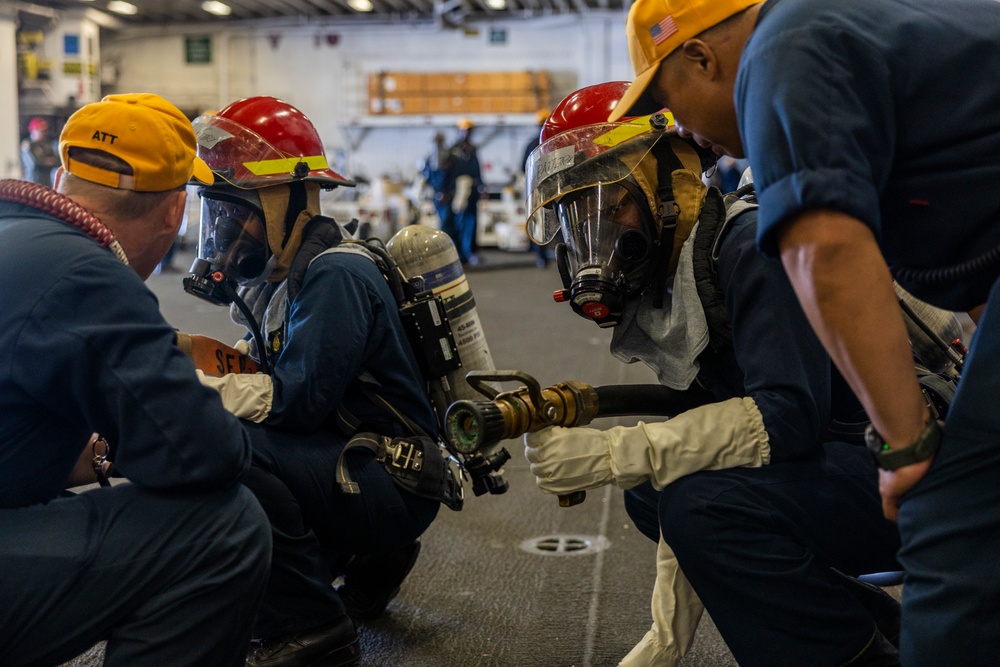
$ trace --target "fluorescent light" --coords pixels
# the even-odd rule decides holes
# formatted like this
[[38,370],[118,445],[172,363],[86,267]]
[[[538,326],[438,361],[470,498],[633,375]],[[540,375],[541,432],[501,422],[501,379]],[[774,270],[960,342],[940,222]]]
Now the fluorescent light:
[[373,10],[373,6],[371,0],[348,0],[348,5],[356,11],[361,12],[369,12]]
[[230,15],[232,10],[230,6],[217,0],[207,0],[201,3],[201,8],[208,13],[218,16],[226,16]]
[[113,12],[125,15],[134,15],[138,12],[138,8],[134,5],[123,0],[112,0],[107,4],[107,9]]
[[500,10],[505,9],[507,5],[506,0],[485,0],[486,6],[494,10]]

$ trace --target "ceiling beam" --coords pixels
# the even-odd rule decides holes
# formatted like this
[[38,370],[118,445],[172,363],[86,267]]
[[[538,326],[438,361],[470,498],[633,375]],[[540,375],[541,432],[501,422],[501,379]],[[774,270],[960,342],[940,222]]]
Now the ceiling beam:
[[[140,9],[135,16],[110,14],[122,29],[144,27],[149,28],[176,25],[202,26],[206,29],[231,25],[236,22],[261,20],[277,22],[292,26],[305,24],[312,20],[320,22],[397,22],[401,20],[434,21],[450,27],[462,27],[471,20],[478,21],[504,17],[516,17],[521,19],[570,13],[585,14],[589,11],[603,11],[627,8],[632,0],[508,0],[506,10],[493,10],[485,5],[485,0],[373,0],[373,11],[365,13],[352,10],[345,0],[221,0],[233,8],[229,17],[216,17],[201,10],[201,0],[129,0]],[[78,10],[82,4],[76,0],[0,0],[0,5],[11,5],[24,16],[30,16],[32,21],[45,21],[45,10],[58,14]]]

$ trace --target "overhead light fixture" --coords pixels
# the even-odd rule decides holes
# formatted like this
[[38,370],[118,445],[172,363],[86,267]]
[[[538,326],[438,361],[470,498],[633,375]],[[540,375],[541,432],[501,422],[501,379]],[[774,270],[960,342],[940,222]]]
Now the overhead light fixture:
[[348,5],[356,11],[361,12],[369,12],[373,10],[373,5],[371,0],[348,0]]
[[506,0],[486,0],[485,4],[489,8],[495,10],[504,10],[507,6]]
[[107,4],[107,9],[118,14],[129,15],[134,15],[138,12],[138,8],[134,5],[123,0],[112,0]]
[[204,11],[217,16],[227,16],[231,14],[232,8],[228,5],[217,0],[207,0],[201,3],[201,7]]

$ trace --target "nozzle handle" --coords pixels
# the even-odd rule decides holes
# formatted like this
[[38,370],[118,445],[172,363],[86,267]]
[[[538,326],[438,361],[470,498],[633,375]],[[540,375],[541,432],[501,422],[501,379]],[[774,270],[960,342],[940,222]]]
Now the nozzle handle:
[[586,491],[577,491],[569,494],[562,494],[558,496],[559,504],[560,507],[570,507],[584,502],[586,495]]

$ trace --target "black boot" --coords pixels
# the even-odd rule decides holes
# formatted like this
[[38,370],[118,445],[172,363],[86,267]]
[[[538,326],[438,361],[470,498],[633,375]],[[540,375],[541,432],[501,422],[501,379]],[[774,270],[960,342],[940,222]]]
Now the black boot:
[[311,629],[275,638],[253,643],[247,657],[246,663],[247,667],[345,667],[356,664],[360,657],[360,648],[355,625],[350,617],[345,616],[331,625]]
[[880,587],[866,583],[835,570],[832,570],[840,581],[865,608],[872,615],[878,630],[892,645],[898,649],[901,624],[901,603]]
[[842,667],[901,667],[898,649],[889,642],[877,629],[871,641],[859,655],[846,663],[843,663]]
[[419,554],[421,545],[419,539],[414,542],[398,550],[387,554],[356,556],[343,568],[344,584],[337,590],[350,616],[357,620],[368,620],[380,617],[389,603],[398,593],[401,585],[414,565]]

